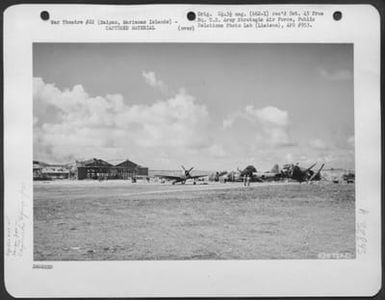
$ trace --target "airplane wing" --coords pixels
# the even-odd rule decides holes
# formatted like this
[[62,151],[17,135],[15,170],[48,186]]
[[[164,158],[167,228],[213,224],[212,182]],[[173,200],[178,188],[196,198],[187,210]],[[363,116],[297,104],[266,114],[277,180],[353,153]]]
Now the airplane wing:
[[180,176],[163,175],[154,175],[154,177],[163,178],[163,179],[172,180],[181,180]]
[[196,176],[191,176],[187,179],[194,179],[209,176],[207,175],[194,175]]

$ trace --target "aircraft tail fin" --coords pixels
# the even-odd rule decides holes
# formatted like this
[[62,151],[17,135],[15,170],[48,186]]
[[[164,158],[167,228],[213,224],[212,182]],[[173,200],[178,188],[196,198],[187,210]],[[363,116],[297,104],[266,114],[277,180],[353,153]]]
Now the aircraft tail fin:
[[315,180],[314,179],[315,177],[320,175],[321,170],[322,170],[325,165],[326,164],[322,164],[318,171],[313,174],[310,178],[309,181]]
[[279,173],[280,172],[279,167],[278,163],[277,165],[276,163],[271,170],[271,173]]
[[317,163],[315,163],[308,168],[307,167],[307,171],[311,170]]

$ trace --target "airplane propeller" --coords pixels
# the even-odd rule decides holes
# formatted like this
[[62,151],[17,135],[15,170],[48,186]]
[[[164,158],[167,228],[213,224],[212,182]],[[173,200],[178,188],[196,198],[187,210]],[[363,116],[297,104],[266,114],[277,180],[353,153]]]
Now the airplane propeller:
[[195,168],[193,167],[188,170],[187,171],[183,165],[181,167],[184,171],[186,175],[189,174],[190,174],[190,172]]

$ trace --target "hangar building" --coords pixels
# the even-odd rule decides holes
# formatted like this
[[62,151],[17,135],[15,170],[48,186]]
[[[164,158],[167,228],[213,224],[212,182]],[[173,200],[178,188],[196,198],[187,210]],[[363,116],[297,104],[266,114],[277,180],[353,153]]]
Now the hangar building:
[[76,162],[74,173],[75,177],[79,180],[86,179],[129,179],[144,176],[148,176],[148,168],[143,167],[129,160],[128,159],[116,165],[115,166],[103,160],[94,158],[89,160],[80,162]]

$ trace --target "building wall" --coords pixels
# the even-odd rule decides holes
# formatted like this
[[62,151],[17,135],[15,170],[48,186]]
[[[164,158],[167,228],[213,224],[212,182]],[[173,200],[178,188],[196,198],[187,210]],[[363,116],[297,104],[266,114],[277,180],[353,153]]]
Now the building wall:
[[137,176],[148,176],[148,168],[143,168],[128,160],[116,166],[114,166],[104,161],[96,159],[92,159],[88,161],[79,162],[77,161],[71,165],[50,165],[42,163],[42,165],[36,161],[33,162],[33,179],[38,180],[63,179],[72,178],[80,180],[85,179],[94,179],[98,180],[111,179],[129,179],[134,178]]
[[77,173],[76,171],[77,175],[76,173],[77,176],[76,176],[78,180],[86,179],[87,177],[87,171],[86,167],[77,167]]
[[63,179],[68,179],[70,171],[67,167],[63,166],[56,165],[54,166],[50,166],[45,164],[44,166],[38,166],[40,165],[34,163],[33,172],[33,179],[36,180],[42,180]]
[[[111,180],[118,179],[130,179],[138,175],[136,170],[127,168],[110,166],[112,167],[105,167],[101,168],[85,166],[80,166],[82,167],[77,167],[77,180],[88,179],[107,179]],[[148,174],[148,169],[147,172]]]
[[148,176],[149,172],[149,169],[144,167],[138,167],[137,170],[137,175],[142,176]]

